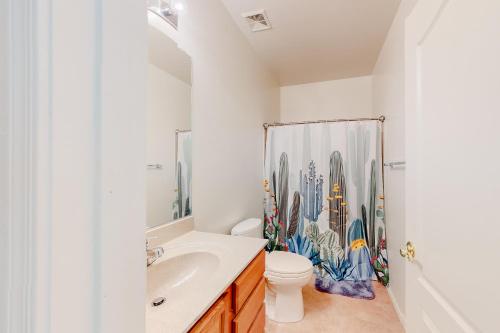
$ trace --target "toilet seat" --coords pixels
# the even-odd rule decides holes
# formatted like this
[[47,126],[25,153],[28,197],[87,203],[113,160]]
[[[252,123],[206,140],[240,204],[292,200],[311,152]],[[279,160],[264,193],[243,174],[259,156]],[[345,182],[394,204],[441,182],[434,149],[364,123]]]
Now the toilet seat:
[[290,274],[286,274],[270,271],[266,271],[265,273],[265,277],[268,278],[273,279],[277,278],[282,279],[301,279],[306,277],[310,277],[312,271],[312,267],[311,269],[307,271],[302,273]]
[[270,253],[266,257],[266,263],[265,268],[267,273],[278,277],[287,278],[299,278],[309,274],[312,269],[312,262],[303,256],[291,252],[279,251],[275,251]]

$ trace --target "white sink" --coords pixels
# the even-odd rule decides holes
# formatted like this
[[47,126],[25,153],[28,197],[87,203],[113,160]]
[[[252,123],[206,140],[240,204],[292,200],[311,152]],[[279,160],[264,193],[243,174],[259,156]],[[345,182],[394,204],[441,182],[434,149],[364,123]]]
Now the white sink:
[[[210,307],[259,252],[265,247],[267,241],[262,239],[238,237],[194,231],[187,233],[161,244],[165,251],[164,255],[147,268],[147,296],[145,300],[146,324],[146,333],[168,333],[187,332]],[[165,297],[166,301],[156,307],[152,307],[152,301],[160,297]]]
[[208,279],[217,270],[220,265],[220,260],[217,254],[205,251],[196,251],[190,252],[189,250],[177,251],[172,255],[168,255],[169,250],[167,248],[166,253],[168,257],[161,261],[159,261],[148,268],[148,294],[150,298],[163,297],[167,298],[178,293],[185,293],[196,288],[199,283]]

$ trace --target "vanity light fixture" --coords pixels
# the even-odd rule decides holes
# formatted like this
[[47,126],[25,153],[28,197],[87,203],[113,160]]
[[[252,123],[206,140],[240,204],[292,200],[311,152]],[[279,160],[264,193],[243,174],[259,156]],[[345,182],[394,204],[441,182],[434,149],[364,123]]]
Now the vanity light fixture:
[[182,2],[176,1],[174,5],[174,7],[178,12],[179,10],[179,12],[184,10],[184,4]]
[[176,29],[177,29],[178,25],[178,12],[184,9],[182,2],[176,1],[177,2],[172,1],[162,0],[148,0],[148,11],[149,11],[157,15]]

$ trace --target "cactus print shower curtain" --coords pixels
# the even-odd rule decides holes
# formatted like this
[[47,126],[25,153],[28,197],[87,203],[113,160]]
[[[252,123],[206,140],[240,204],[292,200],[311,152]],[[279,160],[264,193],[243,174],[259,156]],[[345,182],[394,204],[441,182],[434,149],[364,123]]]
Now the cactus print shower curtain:
[[316,288],[321,291],[368,299],[374,298],[372,280],[377,280],[386,286],[389,281],[383,202],[381,122],[374,120],[325,123],[269,127],[266,142],[265,171],[265,212],[264,235],[269,240],[268,251],[281,250],[297,253],[310,259],[314,267]]
[[177,186],[177,197],[172,206],[172,216],[174,220],[191,215],[192,211],[192,204],[191,195],[192,185],[191,187],[192,174],[191,141],[191,131],[185,131],[176,133],[176,175],[175,175]]

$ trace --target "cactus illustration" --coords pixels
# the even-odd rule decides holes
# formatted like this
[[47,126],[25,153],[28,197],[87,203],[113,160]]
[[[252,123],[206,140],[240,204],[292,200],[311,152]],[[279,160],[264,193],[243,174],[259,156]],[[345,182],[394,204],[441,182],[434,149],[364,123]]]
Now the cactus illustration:
[[306,228],[305,232],[308,239],[312,242],[313,246],[316,251],[319,251],[320,247],[319,238],[320,234],[318,225],[315,223],[309,223],[309,224]]
[[371,170],[369,188],[368,196],[369,200],[368,223],[368,247],[372,256],[375,254],[376,243],[375,242],[375,221],[376,199],[376,189],[377,191],[376,182],[376,165],[375,160],[372,160],[371,165]]
[[288,177],[289,171],[287,154],[283,152],[280,158],[279,172],[278,189],[276,193],[278,208],[279,213],[278,218],[281,228],[279,235],[279,239],[284,243],[286,242],[286,234],[288,219],[287,215],[288,209]]
[[269,170],[268,179],[271,184],[270,185],[271,190],[272,188],[273,193],[276,193],[276,182],[275,169],[276,171],[275,162],[275,153],[274,136],[274,132],[271,128],[269,131],[268,141],[267,139],[266,147],[269,151],[269,156],[267,160],[266,161],[266,165],[268,165]]
[[348,231],[348,242],[349,246],[347,254],[348,259],[354,268],[351,277],[354,280],[367,280],[371,278],[373,270],[370,254],[365,241],[366,237],[365,237],[361,219],[356,219],[351,224]]
[[338,233],[341,247],[345,246],[347,215],[347,200],[346,185],[343,167],[343,162],[341,154],[339,151],[334,151],[330,157],[329,191],[329,225],[330,229]]
[[300,186],[300,192],[303,198],[304,206],[304,216],[311,221],[317,222],[319,216],[323,208],[323,204],[322,200],[323,192],[322,188],[323,186],[323,176],[321,175],[317,179],[316,172],[315,163],[311,160],[309,164],[309,168],[308,173],[303,175],[301,169],[300,173],[300,177],[301,181]]
[[356,199],[357,205],[356,218],[361,218],[362,215],[361,206],[365,201],[365,175],[366,165],[368,161],[370,145],[370,140],[369,131],[364,126],[358,125],[354,130],[350,132],[349,142],[348,146],[349,150],[349,165],[352,176],[352,181],[356,189]]
[[380,227],[378,228],[377,239],[377,244],[380,245],[383,239],[384,233],[384,231],[382,227]]
[[333,257],[335,260],[344,258],[344,252],[342,248],[339,244],[339,235],[333,231],[328,229],[324,233],[320,234],[318,238],[318,242],[322,251],[323,256],[322,259],[327,259]]
[[276,192],[276,173],[277,172],[273,171],[271,177],[271,187],[270,187],[273,194],[277,193]]
[[184,216],[188,216],[191,215],[191,209],[190,200],[188,196],[186,199],[185,207]]
[[371,263],[376,275],[378,280],[385,286],[389,284],[389,272],[388,261],[386,257],[386,242],[384,238],[384,230],[381,226],[378,229],[377,240],[378,238],[377,244],[376,255],[372,255]]
[[277,206],[276,197],[270,185],[268,180],[264,180],[264,189],[266,193],[264,201],[265,212],[264,213],[264,228],[263,232],[264,236],[268,241],[267,248],[269,251],[280,250],[284,249],[285,244],[280,244],[278,235],[281,229],[278,220],[278,216],[279,214]]
[[182,167],[181,162],[177,162],[177,203],[179,218],[184,216],[183,215],[183,206],[182,197],[183,193],[182,186]]
[[382,209],[377,209],[376,212],[376,217],[380,218],[382,222],[386,222],[384,220],[384,213]]
[[296,191],[293,196],[293,201],[292,205],[290,209],[289,223],[287,233],[287,237],[290,238],[294,236],[297,231],[299,222],[300,204],[300,193]]
[[287,243],[289,251],[295,253],[299,254],[307,258],[312,262],[313,266],[319,266],[321,263],[320,254],[318,250],[314,247],[312,242],[307,235],[303,235],[298,233],[291,238],[287,239]]
[[[191,132],[185,132],[185,138],[182,143],[183,154],[185,169],[186,187],[186,191],[185,196],[189,198],[192,193],[192,185],[191,187],[192,179],[192,147]],[[191,206],[188,201],[186,204],[185,211],[189,211],[189,215],[185,213],[185,217],[186,216],[190,215],[191,211]]]
[[329,257],[329,258],[321,262],[321,269],[325,272],[335,281],[340,281],[350,279],[351,275],[355,268],[351,264],[348,260],[338,258],[338,259],[333,257]]
[[368,244],[368,223],[367,219],[366,208],[364,204],[363,204],[361,208],[362,214],[362,219],[364,235],[366,243]]
[[[329,229],[318,236],[317,240],[320,250],[320,255],[321,263],[319,266],[319,272],[322,277],[329,275],[336,281],[345,279],[346,270],[339,268],[345,260],[344,250],[339,246],[339,235],[335,232]],[[347,261],[343,268],[347,268]]]

